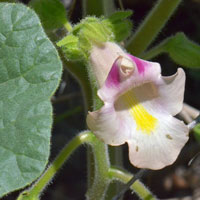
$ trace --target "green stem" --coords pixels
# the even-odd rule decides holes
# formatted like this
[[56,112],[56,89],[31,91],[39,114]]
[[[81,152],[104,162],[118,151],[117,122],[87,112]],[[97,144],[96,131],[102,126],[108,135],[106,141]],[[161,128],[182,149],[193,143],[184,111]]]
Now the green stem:
[[64,25],[65,29],[69,32],[72,30],[72,26],[69,22],[68,20]]
[[[98,139],[96,137],[96,141],[92,143],[92,146],[93,156],[91,156],[91,152],[89,150],[91,149],[88,149],[88,167],[90,171],[88,171],[88,184],[87,199],[92,200],[97,200],[95,199],[101,200],[105,199],[105,195],[110,182],[108,175],[108,172],[110,165],[108,150],[108,149],[107,145],[103,143]],[[95,78],[91,71],[91,70],[88,69],[89,81],[92,87],[93,101],[93,109],[94,111],[99,109],[103,106],[102,102],[98,96],[97,93],[98,88],[97,87],[94,83],[95,82]]]
[[114,1],[112,0],[82,0],[83,4],[83,15],[84,17],[88,15],[94,15],[98,17],[102,16],[103,15],[107,16],[108,15],[109,15],[115,11]]
[[[121,168],[123,168],[123,147],[121,146],[114,147],[110,146],[108,146],[109,154],[111,165]],[[118,182],[114,182],[109,185],[109,188],[106,194],[106,200],[108,200],[113,199],[111,198],[117,194],[117,193],[123,189],[122,185],[117,183]],[[120,200],[122,199],[121,197]]]
[[122,0],[118,0],[119,5],[121,10],[124,10],[124,8]]
[[96,138],[93,141],[93,143],[91,143],[94,156],[95,171],[94,175],[94,179],[92,184],[89,189],[86,196],[87,196],[87,199],[92,200],[103,200],[105,197],[106,192],[109,184],[110,182],[108,174],[108,172],[110,165],[109,159],[108,157],[107,146]]
[[127,46],[127,50],[131,53],[137,56],[138,56],[146,50],[148,46],[152,43],[160,31],[169,19],[171,15],[172,15],[179,4],[180,4],[181,0],[158,0],[158,1],[154,7],[142,23],[136,32],[130,40],[128,45]]
[[95,140],[95,136],[90,132],[89,131],[85,131],[74,138],[68,143],[58,155],[51,165],[49,166],[41,178],[27,191],[21,193],[17,200],[29,200],[38,199],[39,196],[44,189],[63,165],[69,158],[70,156],[81,144],[86,143],[92,143],[93,140]]
[[107,16],[108,16],[115,12],[116,8],[114,2],[114,0],[103,0],[104,2],[104,15]]
[[165,43],[167,42],[169,38],[168,38],[156,46],[149,50],[145,52],[140,56],[142,59],[149,60],[157,56],[165,51],[164,48]]
[[87,69],[83,63],[81,62],[76,62],[78,63],[68,61],[64,55],[64,54],[61,49],[59,49],[59,53],[66,68],[73,76],[78,82],[82,90],[83,98],[84,96],[85,110],[85,115],[89,109],[90,110],[91,110],[93,105],[92,100],[92,90],[90,84],[88,80],[88,76]]
[[[88,72],[86,66],[82,63],[84,62],[71,62],[67,60],[62,50],[60,48],[59,51],[60,54],[65,67],[73,76],[76,79],[80,86],[82,91],[84,101],[85,115],[87,115],[88,110],[92,110],[93,108],[93,94],[91,86],[89,81],[88,80]],[[89,188],[91,184],[92,185],[94,177],[95,170],[94,169],[94,157],[92,154],[92,152],[91,147],[87,147],[87,159],[88,165],[87,170],[88,168],[88,186]]]
[[[137,181],[129,188],[131,189],[138,194],[138,195],[141,199],[148,200],[154,200],[158,199],[144,186],[144,184],[139,181]],[[132,175],[128,173],[113,167],[112,166],[109,170],[109,175],[110,179],[115,180],[117,180],[121,182],[126,183],[132,178]]]
[[[88,196],[90,200],[95,199],[99,199],[103,198],[106,190],[107,189],[108,181],[109,180],[107,176],[109,165],[108,157],[107,146],[97,139],[94,139],[95,142],[91,143],[92,148],[88,147],[87,152],[88,156],[88,185],[90,189],[88,191],[87,196]],[[82,89],[84,97],[85,103],[85,111],[90,110],[94,107],[94,102],[91,101],[95,98],[93,98],[93,94],[90,83],[88,80],[88,74],[87,69],[83,63],[79,62],[79,63],[68,62],[60,49],[60,53],[63,61],[67,68],[74,76],[79,83]],[[91,151],[93,151],[93,155],[92,157]]]

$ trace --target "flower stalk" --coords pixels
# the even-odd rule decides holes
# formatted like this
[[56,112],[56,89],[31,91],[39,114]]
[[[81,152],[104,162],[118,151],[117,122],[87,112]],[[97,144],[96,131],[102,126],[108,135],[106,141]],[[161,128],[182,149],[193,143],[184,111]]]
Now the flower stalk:
[[[136,181],[135,183],[131,185],[130,189],[137,193],[138,195],[141,199],[155,200],[157,199],[144,185],[144,184],[139,181]],[[121,182],[123,183],[127,183],[130,179],[131,181],[132,175],[122,170],[112,167],[109,170],[109,175],[112,180],[116,180]]]
[[69,158],[72,153],[81,145],[84,143],[90,143],[94,140],[95,136],[89,131],[85,131],[73,138],[63,149],[58,155],[56,158],[40,178],[29,190],[23,191],[17,199],[18,200],[29,200],[38,199],[41,194],[46,187],[55,175],[60,169],[63,165]]
[[110,165],[110,161],[109,161],[107,145],[106,145],[100,141],[94,136],[93,141],[91,144],[93,153],[94,155],[94,170],[95,170],[93,183],[91,184],[89,189],[86,195],[87,199],[92,200],[97,200],[95,199],[103,200],[105,196],[108,186],[110,182],[108,175],[108,173]]
[[128,51],[136,56],[138,56],[146,50],[148,46],[152,43],[174,12],[178,6],[181,2],[181,0],[158,0],[158,1],[154,7],[150,12],[142,23],[139,27],[136,32],[130,40],[127,46]]
[[69,32],[72,30],[72,26],[69,22],[68,20],[64,25],[65,29]]
[[[110,183],[109,177],[108,176],[108,172],[110,167],[110,163],[108,151],[108,146],[102,142],[95,136],[94,137],[93,143],[91,143],[91,149],[88,149],[87,156],[88,154],[88,167],[90,171],[89,170],[88,177],[88,190],[86,196],[88,200],[97,200],[95,199],[103,200],[105,197],[107,189]],[[97,89],[96,84],[91,84],[94,80],[93,74],[88,69],[90,81],[93,91],[93,108],[94,110],[98,109],[102,106],[102,102],[100,100],[97,95]],[[92,150],[93,155],[92,157],[91,152]]]

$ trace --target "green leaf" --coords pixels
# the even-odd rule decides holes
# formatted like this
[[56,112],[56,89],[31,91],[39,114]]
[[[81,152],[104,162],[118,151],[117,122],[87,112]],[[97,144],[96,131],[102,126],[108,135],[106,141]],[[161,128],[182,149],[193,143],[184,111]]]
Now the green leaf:
[[14,190],[24,187],[41,175],[48,161],[50,145],[50,137],[52,122],[52,107],[50,101],[51,96],[55,91],[60,81],[62,69],[62,65],[56,50],[45,34],[38,18],[34,11],[21,4],[16,4],[0,3],[0,93],[0,197]]
[[178,33],[168,41],[165,45],[165,51],[169,53],[169,56],[178,64],[187,67],[195,68],[199,68],[200,66],[200,46],[187,38],[183,33]]
[[62,4],[60,0],[32,0],[29,4],[29,6],[31,6],[39,16],[43,26],[45,29],[46,30],[51,30],[63,27],[63,25],[67,23],[66,15],[66,11],[63,4]]
[[162,53],[168,53],[172,60],[178,64],[179,65],[190,68],[200,68],[200,46],[194,42],[188,39],[184,34],[185,33],[177,33],[176,35],[168,38],[162,42],[157,46],[153,48],[147,52],[142,56],[145,59],[150,59]]

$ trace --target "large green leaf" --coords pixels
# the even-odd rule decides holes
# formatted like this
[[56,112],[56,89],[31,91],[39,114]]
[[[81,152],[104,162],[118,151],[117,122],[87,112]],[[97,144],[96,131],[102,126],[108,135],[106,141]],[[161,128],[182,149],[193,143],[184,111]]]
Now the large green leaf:
[[31,0],[29,4],[36,12],[39,16],[43,25],[46,30],[52,30],[57,28],[61,28],[65,23],[67,23],[66,15],[66,11],[63,4],[62,4],[60,0]]
[[43,31],[41,24],[36,14],[30,9],[21,4],[16,4],[0,3],[0,197],[12,191],[23,187],[35,180],[43,171],[48,161],[50,145],[50,136],[52,120],[52,107],[50,102],[50,98],[58,86],[62,70],[62,65],[56,50]]
[[177,33],[176,35],[168,38],[155,47],[151,50],[144,54],[143,58],[148,59],[150,59],[162,53],[168,53],[172,60],[179,64],[179,65],[191,68],[200,68],[200,46],[196,43],[187,38],[184,34],[185,33]]

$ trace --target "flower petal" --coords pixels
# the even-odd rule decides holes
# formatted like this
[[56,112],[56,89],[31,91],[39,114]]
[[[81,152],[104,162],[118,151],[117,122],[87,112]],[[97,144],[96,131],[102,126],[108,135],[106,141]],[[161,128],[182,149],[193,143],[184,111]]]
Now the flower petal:
[[179,113],[182,109],[184,96],[185,84],[185,75],[184,71],[180,68],[179,68],[176,74],[173,75],[168,77],[162,77],[161,84],[158,85],[159,93],[158,103],[162,105],[168,112],[174,116],[175,115]]
[[123,58],[120,56],[116,59],[112,67],[104,84],[100,89],[98,92],[99,97],[104,101],[111,102],[113,98],[115,99],[121,95],[121,94],[130,89],[138,86],[148,82],[156,82],[160,79],[161,75],[160,76],[161,70],[160,66],[158,63],[145,61],[128,54],[127,53],[128,57],[122,57],[132,63],[135,67],[134,71],[127,76],[127,78],[124,77],[124,75],[122,67],[124,67],[119,60]]
[[126,123],[125,117],[124,120],[121,120],[120,116],[116,113],[112,104],[105,104],[100,110],[93,112],[89,112],[86,119],[88,127],[94,132],[96,136],[104,142],[104,143],[112,145],[120,145],[124,143],[130,138],[130,134],[131,130],[128,130],[125,121]]
[[127,142],[129,146],[129,157],[132,164],[141,168],[160,169],[173,163],[176,159],[182,148],[187,141],[189,129],[183,122],[171,116],[176,114],[181,110],[183,102],[185,78],[185,72],[180,68],[175,75],[167,77],[162,77],[160,65],[157,63],[145,61],[128,54],[120,54],[118,50],[119,55],[115,54],[112,66],[106,69],[108,74],[104,83],[98,91],[98,96],[104,101],[104,105],[100,110],[88,113],[87,122],[90,129],[102,140],[106,143],[112,145],[120,145]]
[[138,58],[129,55],[137,68],[126,80],[121,81],[122,73],[121,67],[118,63],[118,60],[122,58],[118,57],[112,67],[106,80],[104,85],[98,92],[99,97],[104,101],[111,102],[116,99],[122,94],[126,91],[143,84],[150,82],[154,82],[157,88],[157,96],[156,101],[164,107],[168,112],[174,116],[181,111],[183,103],[185,83],[185,75],[184,71],[180,68],[178,69],[177,73],[171,76],[163,77],[160,73],[160,64],[156,63],[144,61]]
[[136,63],[137,69],[139,74],[144,76],[142,77],[145,79],[151,78],[151,76],[155,78],[155,77],[159,77],[158,76],[161,72],[161,68],[159,63],[147,61],[145,60],[143,60],[134,56],[130,54],[128,54],[128,55],[133,62]]
[[155,116],[159,121],[156,130],[151,135],[145,134],[140,131],[134,132],[132,139],[127,141],[129,146],[129,158],[131,163],[135,166],[141,168],[160,169],[173,163],[176,159],[182,148],[188,140],[188,129],[186,125],[182,122],[175,118],[166,114],[159,114]]
[[133,88],[122,95],[115,101],[115,110],[118,114],[122,112],[127,112],[125,116],[129,116],[129,120],[126,118],[126,129],[132,130],[127,141],[129,145],[129,157],[132,164],[138,167],[142,168],[159,169],[165,166],[169,165],[175,161],[180,151],[188,139],[188,127],[182,122],[171,116],[166,109],[162,105],[157,102],[156,98],[158,98],[158,89],[155,84],[150,82],[139,86],[140,87]]

